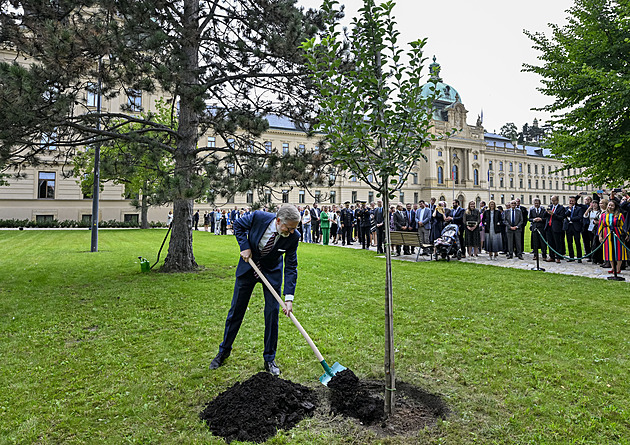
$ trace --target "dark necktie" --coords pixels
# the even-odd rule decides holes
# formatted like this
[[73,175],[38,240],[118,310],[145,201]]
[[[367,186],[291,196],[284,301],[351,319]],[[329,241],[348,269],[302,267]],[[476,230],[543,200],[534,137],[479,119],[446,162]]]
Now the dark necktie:
[[515,210],[513,208],[512,210],[512,226],[516,225],[515,224],[515,219],[514,214]]
[[[261,258],[265,256],[270,253],[274,246],[275,241],[276,237],[278,234],[278,232],[273,232],[271,236],[261,251]],[[258,266],[259,270],[262,269],[260,262],[260,259],[256,261],[256,265]],[[254,271],[254,276],[256,279],[260,279],[259,275],[255,272]]]

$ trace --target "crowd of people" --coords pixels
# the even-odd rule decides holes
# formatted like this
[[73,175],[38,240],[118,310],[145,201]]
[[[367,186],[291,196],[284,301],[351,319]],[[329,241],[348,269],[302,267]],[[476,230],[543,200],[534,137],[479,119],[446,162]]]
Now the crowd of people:
[[[385,211],[381,199],[375,202],[357,201],[352,205],[348,200],[342,206],[313,204],[297,207],[301,217],[298,227],[301,242],[311,243],[351,245],[358,242],[363,249],[375,248],[378,253],[384,253],[384,232],[386,222],[392,231],[417,232],[421,246],[421,255],[431,254],[427,247],[433,244],[447,225],[456,224],[463,257],[477,258],[484,251],[491,260],[501,255],[522,260],[526,233],[530,234],[532,252],[544,261],[560,263],[562,259],[570,261],[595,263],[611,270],[615,263],[618,273],[625,268],[629,253],[628,224],[630,209],[630,194],[615,191],[606,196],[602,193],[591,196],[579,195],[570,198],[568,206],[559,205],[558,196],[551,196],[551,205],[543,207],[537,198],[529,209],[522,205],[518,198],[503,207],[492,201],[481,201],[478,209],[475,201],[470,201],[464,208],[456,198],[450,207],[445,201],[438,202],[432,197],[429,202],[421,200],[416,204],[398,202]],[[203,229],[221,235],[227,234],[234,221],[251,213],[251,208],[204,211]],[[415,253],[415,246],[395,246],[395,255]],[[198,210],[193,217],[194,227],[197,231],[201,217]]]

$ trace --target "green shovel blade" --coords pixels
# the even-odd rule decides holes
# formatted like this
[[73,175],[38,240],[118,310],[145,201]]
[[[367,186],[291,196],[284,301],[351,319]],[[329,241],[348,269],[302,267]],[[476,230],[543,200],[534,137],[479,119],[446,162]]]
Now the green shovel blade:
[[324,359],[321,363],[325,371],[325,372],[319,379],[321,383],[327,386],[328,383],[334,375],[335,376],[339,372],[344,371],[342,370],[348,369],[336,361],[331,368]]

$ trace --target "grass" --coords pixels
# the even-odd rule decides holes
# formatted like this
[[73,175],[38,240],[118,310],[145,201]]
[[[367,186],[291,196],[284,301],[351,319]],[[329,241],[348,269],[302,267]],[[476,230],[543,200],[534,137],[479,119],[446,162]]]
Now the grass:
[[[90,253],[88,231],[0,231],[0,443],[18,444],[147,443],[173,444],[220,443],[197,418],[203,406],[218,393],[262,370],[262,292],[257,290],[227,365],[211,373],[207,368],[218,347],[231,297],[238,251],[234,237],[195,232],[194,244],[197,261],[206,268],[197,274],[141,274],[137,256],[153,259],[165,233],[161,230],[112,230],[100,232],[100,253]],[[394,262],[396,370],[398,378],[442,395],[453,411],[450,417],[412,439],[378,439],[347,422],[336,423],[320,417],[303,421],[296,429],[278,434],[270,443],[355,444],[371,443],[526,444],[630,444],[629,284],[454,262]],[[384,261],[371,252],[303,244],[299,249],[299,275],[295,313],[329,362],[338,361],[354,370],[361,378],[382,379]],[[285,379],[315,387],[322,371],[307,345],[285,317],[281,317],[278,359]]]

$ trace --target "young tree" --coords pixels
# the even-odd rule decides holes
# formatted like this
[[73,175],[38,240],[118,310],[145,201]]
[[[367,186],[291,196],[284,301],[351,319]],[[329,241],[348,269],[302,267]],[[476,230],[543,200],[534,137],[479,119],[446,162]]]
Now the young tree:
[[[319,90],[319,128],[325,134],[335,160],[359,177],[382,196],[387,212],[389,200],[402,187],[416,162],[426,158],[422,151],[429,146],[433,136],[430,131],[433,102],[436,94],[422,95],[421,73],[425,59],[422,50],[426,40],[412,41],[406,55],[398,44],[398,32],[392,14],[394,3],[389,1],[376,5],[374,0],[365,0],[358,17],[353,20],[350,33],[345,41],[333,19],[336,14],[337,0],[325,0],[322,8],[326,15],[328,31],[321,41],[310,39],[303,44],[313,79]],[[385,315],[385,375],[386,379],[385,402],[386,413],[391,414],[394,408],[395,373],[393,335],[393,298],[389,222],[385,223],[386,269]],[[346,58],[351,67],[342,69]]]
[[540,74],[543,86],[539,90],[547,96],[554,98],[554,102],[540,109],[554,114],[550,122],[553,129],[546,142],[555,157],[561,160],[567,168],[582,169],[581,177],[586,177],[591,184],[621,184],[630,180],[630,165],[627,161],[630,151],[630,49],[630,2],[616,0],[576,0],[575,5],[569,9],[568,24],[563,27],[551,24],[551,36],[536,32],[524,31],[533,42],[534,48],[540,51],[540,65],[524,64],[524,71]]
[[[170,153],[174,164],[169,185],[174,207],[174,224],[163,271],[192,271],[197,267],[192,248],[193,201],[217,189],[213,184],[241,184],[237,175],[246,173],[250,182],[266,178],[282,156],[274,158],[256,138],[269,127],[265,115],[273,113],[291,117],[300,122],[311,117],[309,90],[299,43],[318,32],[320,13],[295,8],[295,0],[182,0],[178,1],[94,0],[57,0],[51,3],[32,0],[0,0],[0,43],[16,51],[15,62],[0,64],[0,155],[0,163],[7,167],[43,162],[41,156],[53,135],[58,149],[56,162],[65,162],[74,155],[76,147],[107,143],[114,140],[140,144]],[[144,92],[156,92],[172,100],[171,118],[179,121],[176,129],[139,113],[146,105],[138,102]],[[122,98],[123,108],[95,112],[85,104],[86,91],[94,91],[94,84],[101,84],[100,92],[105,99]],[[197,145],[200,136],[209,131],[225,142],[210,146]],[[322,149],[319,153],[304,153],[294,157],[306,163],[326,155]],[[323,160],[310,169],[323,179],[325,166]],[[262,175],[251,170],[256,166],[264,166]],[[22,65],[26,57],[30,63]]]

